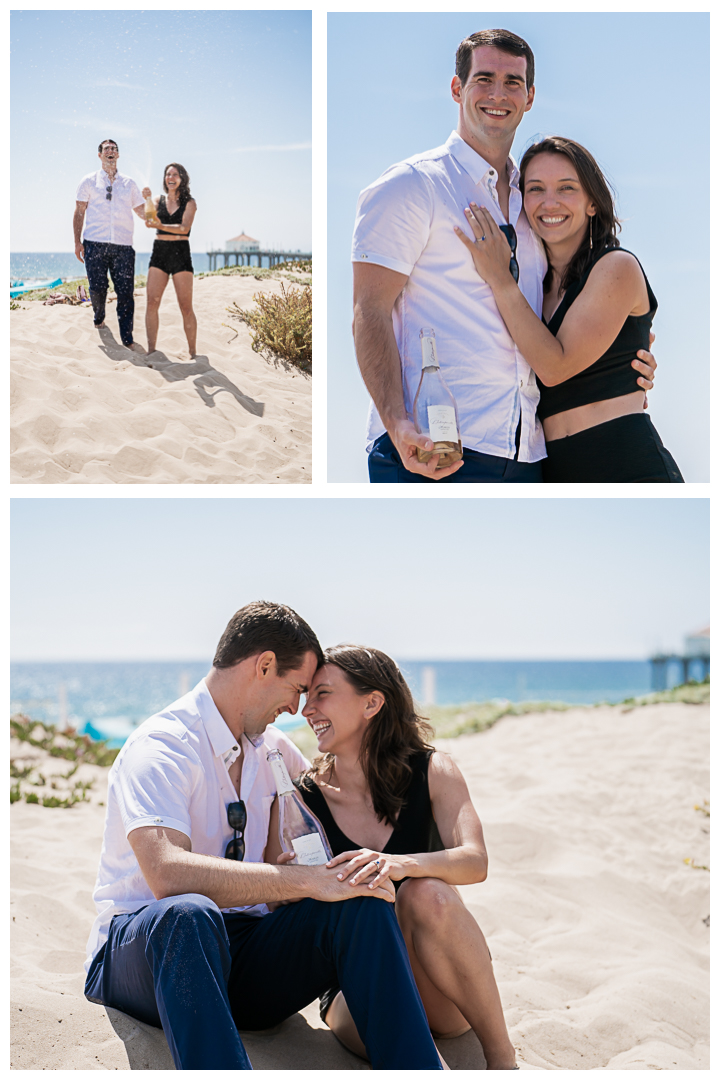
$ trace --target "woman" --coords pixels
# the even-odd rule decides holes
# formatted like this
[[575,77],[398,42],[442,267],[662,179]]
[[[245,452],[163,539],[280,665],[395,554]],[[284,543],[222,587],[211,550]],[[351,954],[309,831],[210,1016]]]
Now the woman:
[[[416,713],[410,691],[396,664],[381,651],[340,645],[327,651],[325,664],[316,672],[303,713],[316,734],[321,755],[296,783],[301,796],[324,825],[340,879],[373,887],[390,878],[397,889],[396,910],[431,1030],[436,1037],[452,1038],[473,1028],[482,1045],[489,1069],[515,1069],[515,1053],[507,1032],[489,951],[480,929],[454,886],[483,881],[487,873],[487,858],[481,825],[460,771],[450,757],[434,750],[426,741],[432,730]],[[340,989],[332,988],[322,997],[321,1015],[343,1044],[356,1053],[367,1056]],[[287,862],[291,856],[279,855],[277,808],[273,807],[266,861]]]
[[572,140],[551,136],[530,147],[520,164],[524,208],[531,227],[544,244],[549,266],[544,283],[543,321],[532,311],[511,274],[509,242],[488,211],[472,203],[465,213],[475,238],[473,243],[459,227],[454,230],[472,254],[475,268],[490,288],[512,338],[537,375],[541,395],[537,413],[543,423],[548,457],[543,463],[543,482],[556,483],[605,482],[684,483],[678,468],[643,409],[646,403],[630,364],[638,348],[647,349],[657,303],[638,260],[620,247],[615,233],[620,227],[608,184],[590,152]]
[[[159,324],[159,306],[170,276],[172,277],[182,317],[191,360],[196,356],[197,323],[192,304],[193,274],[189,237],[197,206],[190,193],[190,178],[185,168],[176,162],[165,168],[163,184],[165,194],[154,198],[156,213],[162,227],[152,221],[146,221],[146,227],[158,229],[148,270],[147,287],[146,328],[149,354],[155,351]],[[146,187],[141,191],[144,198],[152,197],[151,189]]]

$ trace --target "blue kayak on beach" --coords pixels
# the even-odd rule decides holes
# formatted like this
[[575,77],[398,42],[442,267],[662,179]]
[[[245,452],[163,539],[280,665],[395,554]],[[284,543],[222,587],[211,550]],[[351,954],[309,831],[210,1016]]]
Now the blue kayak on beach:
[[13,298],[27,292],[45,288],[53,288],[62,284],[62,278],[57,278],[57,279],[40,282],[10,289],[10,297]]

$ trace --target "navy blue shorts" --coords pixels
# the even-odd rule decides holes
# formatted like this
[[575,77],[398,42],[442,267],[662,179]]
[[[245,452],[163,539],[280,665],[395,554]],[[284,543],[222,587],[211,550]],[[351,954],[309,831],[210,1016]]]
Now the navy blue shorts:
[[510,459],[496,457],[465,448],[463,450],[463,466],[455,473],[440,480],[434,480],[406,469],[402,464],[400,457],[389,436],[386,432],[373,445],[369,454],[368,464],[371,483],[428,483],[432,484],[455,483],[542,483],[542,462],[525,463]]

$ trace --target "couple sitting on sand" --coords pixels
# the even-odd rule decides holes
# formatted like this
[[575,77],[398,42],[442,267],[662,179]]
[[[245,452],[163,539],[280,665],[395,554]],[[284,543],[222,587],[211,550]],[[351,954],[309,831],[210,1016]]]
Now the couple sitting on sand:
[[[452,759],[429,746],[430,730],[416,712],[410,692],[395,662],[376,650],[344,645],[323,652],[310,626],[287,606],[255,601],[234,614],[219,643],[210,673],[187,695],[141,725],[126,742],[110,772],[104,840],[94,898],[99,913],[88,941],[86,997],[164,1030],[177,1069],[251,1069],[238,1031],[267,1031],[320,996],[322,1017],[348,1049],[369,1059],[374,1069],[443,1069],[432,1035],[449,1038],[474,1028],[491,1070],[516,1068],[487,944],[454,886],[485,880],[488,865],[482,829],[462,775]],[[298,791],[324,827],[334,858],[322,866],[289,865],[278,836],[277,787],[267,753],[278,748]],[[304,714],[318,738],[320,754],[311,765],[283,733],[269,726],[282,712],[296,713],[302,693],[308,695]]]
[[96,329],[105,326],[105,308],[109,271],[117,296],[117,313],[122,343],[129,349],[144,354],[146,350],[133,339],[135,255],[133,247],[133,211],[150,228],[157,230],[147,277],[146,308],[147,354],[155,352],[159,321],[159,306],[170,276],[173,280],[188,343],[190,358],[196,357],[197,323],[192,304],[193,276],[189,237],[197,206],[190,193],[190,177],[182,165],[174,162],[165,168],[163,184],[165,194],[154,199],[155,217],[146,220],[144,200],[152,198],[151,188],[139,189],[134,180],[117,171],[118,145],[109,138],[100,144],[98,152],[102,168],[84,177],[78,188],[73,222],[76,256],[86,267]]

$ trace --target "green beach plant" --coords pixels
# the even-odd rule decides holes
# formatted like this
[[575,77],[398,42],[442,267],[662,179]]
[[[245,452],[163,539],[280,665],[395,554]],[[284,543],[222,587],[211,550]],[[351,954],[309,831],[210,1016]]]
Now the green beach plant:
[[73,762],[74,766],[64,778],[69,779],[80,764],[86,763],[105,767],[113,763],[120,750],[108,748],[107,740],[93,740],[88,735],[80,734],[73,727],[67,727],[61,730],[54,725],[36,721],[22,714],[18,714],[10,718],[11,736],[36,748],[43,750],[53,757],[63,758]]
[[254,351],[266,356],[276,356],[305,371],[312,371],[312,287],[308,285],[298,288],[287,288],[282,282],[280,294],[270,294],[256,293],[253,297],[256,307],[247,310],[241,309],[236,301],[228,310],[231,316],[248,325],[252,335],[252,347]]
[[[230,266],[211,271],[201,272],[195,275],[196,280],[212,277],[251,277],[257,280],[275,279],[301,285],[312,284],[311,275],[312,264],[295,264],[285,263],[272,268],[267,268],[244,266]],[[292,273],[290,268],[295,269],[297,273]],[[305,275],[300,277],[298,273]]]
[[[107,768],[115,759],[120,750],[109,748],[105,740],[94,740],[69,726],[62,729],[19,714],[10,718],[11,737],[23,744],[46,753],[51,757],[71,762],[70,767],[54,775],[46,776],[34,762],[10,760],[10,804],[21,801],[51,808],[69,808],[83,802],[89,802],[88,792],[93,788],[93,780],[75,780],[71,787],[68,783],[83,763]],[[50,789],[41,794],[33,788]]]

